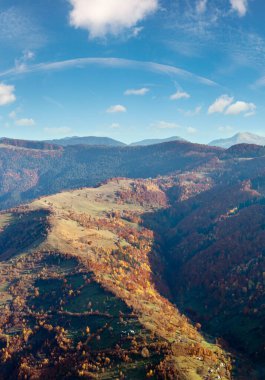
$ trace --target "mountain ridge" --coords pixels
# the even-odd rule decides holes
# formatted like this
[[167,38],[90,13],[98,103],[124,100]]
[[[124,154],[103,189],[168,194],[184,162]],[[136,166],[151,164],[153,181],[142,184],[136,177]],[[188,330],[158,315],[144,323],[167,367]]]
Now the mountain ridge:
[[[153,232],[141,223],[141,215],[166,206],[165,194],[157,181],[121,179],[112,179],[98,188],[86,188],[42,198],[30,204],[0,215],[0,224],[4,230],[0,234],[0,284],[2,288],[0,308],[4,308],[6,317],[0,316],[1,375],[3,379],[30,377],[40,378],[97,378],[110,380],[116,378],[141,379],[152,378],[190,380],[203,380],[211,370],[212,377],[221,375],[224,380],[231,380],[231,355],[214,343],[205,339],[199,330],[199,326],[193,326],[168,299],[160,294],[157,284],[163,287],[162,270],[158,249],[153,248]],[[34,235],[27,233],[26,225],[38,225]],[[12,314],[9,318],[9,309]]]
[[67,137],[59,139],[47,140],[45,140],[45,142],[58,145],[60,146],[79,145],[95,145],[114,146],[126,146],[126,144],[117,140],[113,139],[109,137],[87,136],[80,137],[78,136],[70,136],[72,137]]
[[176,136],[172,136],[172,137],[162,139],[156,138],[150,139],[146,139],[131,143],[130,146],[145,146],[157,144],[169,142],[176,141],[181,141],[185,142],[188,141],[180,137]]

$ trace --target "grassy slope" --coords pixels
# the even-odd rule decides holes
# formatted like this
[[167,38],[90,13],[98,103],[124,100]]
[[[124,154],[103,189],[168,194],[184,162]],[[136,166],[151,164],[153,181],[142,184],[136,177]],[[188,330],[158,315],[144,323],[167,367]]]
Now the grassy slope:
[[[160,372],[164,378],[203,379],[214,379],[221,375],[223,380],[230,378],[230,360],[222,349],[208,342],[170,302],[160,294],[154,283],[153,273],[155,269],[157,284],[161,278],[159,256],[153,245],[154,238],[152,232],[140,226],[140,216],[159,207],[165,206],[164,195],[154,181],[145,182],[143,189],[141,181],[123,180],[114,180],[98,188],[85,189],[62,193],[34,201],[26,212],[34,213],[43,210],[49,210],[47,236],[37,247],[30,245],[24,248],[26,255],[16,252],[20,254],[1,264],[1,305],[6,310],[2,315],[1,323],[9,328],[4,333],[10,336],[15,325],[18,331],[13,331],[13,335],[3,352],[3,356],[6,361],[5,370],[8,371],[8,364],[17,354],[15,346],[21,335],[27,338],[27,329],[33,327],[27,322],[22,321],[23,312],[28,317],[29,309],[40,308],[41,315],[51,313],[51,307],[55,305],[53,327],[58,321],[58,309],[62,305],[63,312],[84,313],[90,309],[84,306],[91,297],[91,291],[97,294],[93,299],[93,304],[100,297],[108,297],[104,292],[109,291],[116,296],[115,302],[124,302],[125,314],[132,310],[137,316],[137,321],[128,321],[132,331],[139,330],[137,337],[139,347],[152,343],[163,345],[160,349],[155,348],[148,364],[143,357],[128,351],[129,361],[122,360],[122,364],[117,362],[117,355],[110,359],[117,363],[111,366],[102,365],[104,372],[97,372],[99,378],[114,378],[114,372],[121,366],[125,367],[118,376],[125,376],[132,379],[134,375],[129,374],[130,366],[136,366],[139,371],[137,379],[145,378],[148,371],[157,360],[162,362],[160,368],[156,368],[156,377]],[[45,282],[55,280],[64,282],[67,276],[76,276],[80,271],[83,277],[93,273],[92,289],[87,289],[82,283],[75,287],[71,279],[69,288],[61,284],[63,296],[56,294],[59,285]],[[70,322],[68,336],[63,330],[51,331],[60,342],[58,347],[52,353],[56,357],[61,344],[66,346],[66,352],[62,357],[67,358],[67,352],[71,352],[71,344],[67,340],[85,329],[84,324],[71,331],[73,323]],[[56,268],[47,262],[43,268],[43,260],[49,260],[55,253],[61,254],[65,258],[60,260],[60,266],[64,260],[77,260],[79,266],[67,271]],[[76,369],[81,376],[92,370],[84,360],[77,356],[77,350],[73,350],[72,356],[78,364],[83,363],[84,367]],[[43,355],[40,369],[40,359],[30,365],[35,368],[37,377],[48,365]],[[43,322],[34,309],[34,318],[38,319],[38,330],[28,333],[34,337],[42,328],[39,322]],[[104,294],[100,296],[95,288],[99,283]],[[48,305],[42,300],[49,300],[49,293],[54,297]],[[26,356],[29,354],[24,344],[22,354]],[[118,327],[115,334],[122,334],[122,328]],[[26,371],[30,358],[21,370]],[[63,316],[67,319],[78,317],[75,315]],[[142,199],[137,199],[137,193],[142,193]],[[42,303],[46,304],[47,310],[42,309]],[[6,216],[2,215],[3,223],[6,223]],[[92,324],[98,323],[99,315]],[[13,218],[17,218],[17,213],[13,213]],[[111,304],[109,309],[115,313]],[[92,345],[94,352],[97,346]],[[73,295],[74,299],[68,299]]]

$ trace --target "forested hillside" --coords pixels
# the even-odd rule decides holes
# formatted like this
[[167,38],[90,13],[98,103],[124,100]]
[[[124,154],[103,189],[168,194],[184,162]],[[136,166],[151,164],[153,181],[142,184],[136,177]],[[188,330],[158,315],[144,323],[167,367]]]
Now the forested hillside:
[[115,177],[145,178],[168,174],[197,167],[209,161],[222,151],[216,148],[181,142],[173,142],[145,147],[123,147],[73,146],[46,150],[50,145],[38,149],[34,146],[29,150],[30,142],[18,142],[13,146],[0,145],[0,208],[3,209],[14,206],[42,195],[55,193],[65,189],[71,189],[86,186],[94,186],[110,178]]

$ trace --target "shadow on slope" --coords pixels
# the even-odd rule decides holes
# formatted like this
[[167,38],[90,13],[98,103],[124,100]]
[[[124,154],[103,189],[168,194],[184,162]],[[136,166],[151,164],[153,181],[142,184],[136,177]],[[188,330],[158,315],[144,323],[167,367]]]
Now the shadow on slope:
[[11,218],[9,223],[4,227],[0,235],[0,261],[6,261],[14,256],[23,253],[27,249],[40,244],[46,238],[49,224],[47,219],[49,215],[49,211],[42,209],[41,210],[31,211],[19,211],[11,213]]
[[[164,265],[164,277],[171,292],[171,301],[175,302],[178,308],[194,322],[202,324],[202,330],[239,354],[239,361],[235,362],[234,376],[238,379],[264,379],[264,368],[265,302],[264,282],[265,264],[264,260],[265,250],[265,200],[256,190],[251,181],[245,181],[237,184],[217,186],[211,190],[207,191],[185,201],[179,202],[172,195],[178,193],[178,188],[171,190],[167,193],[172,205],[167,209],[143,215],[143,224],[155,232],[155,238],[154,249],[159,249]],[[250,361],[256,370],[246,376],[244,371],[249,370]],[[156,263],[153,263],[154,273],[156,272]]]

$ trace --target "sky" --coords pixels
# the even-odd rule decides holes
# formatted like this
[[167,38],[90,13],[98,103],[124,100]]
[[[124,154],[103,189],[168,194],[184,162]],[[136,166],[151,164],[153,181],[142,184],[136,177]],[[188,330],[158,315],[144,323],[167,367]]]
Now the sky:
[[27,139],[55,139],[67,136],[107,136],[127,143],[148,138],[164,138],[172,136],[179,136],[193,142],[206,143],[217,138],[227,138],[240,131],[265,135],[265,26],[264,22],[265,4],[264,0],[16,0],[0,0],[0,136]]

